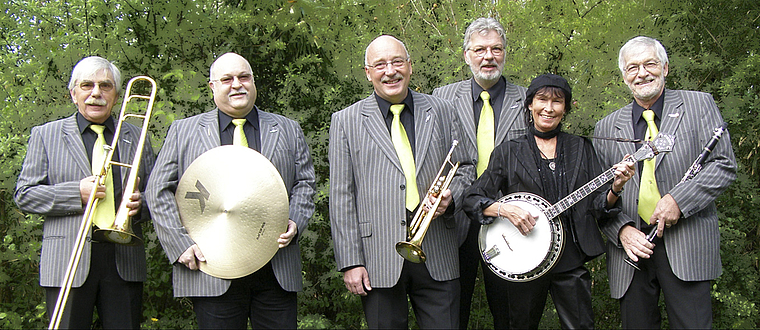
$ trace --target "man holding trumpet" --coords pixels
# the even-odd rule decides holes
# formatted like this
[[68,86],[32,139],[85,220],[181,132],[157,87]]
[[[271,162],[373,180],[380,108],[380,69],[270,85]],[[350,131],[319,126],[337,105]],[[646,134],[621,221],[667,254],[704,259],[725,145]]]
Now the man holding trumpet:
[[442,192],[443,199],[437,209],[431,210],[437,218],[432,220],[421,246],[428,259],[425,263],[414,263],[401,257],[394,248],[397,242],[406,240],[414,211],[425,204],[426,188],[435,178],[454,140],[460,140],[459,123],[450,103],[439,98],[410,91],[409,86],[412,69],[410,57],[403,43],[392,36],[383,35],[371,42],[365,53],[365,74],[374,87],[374,94],[332,115],[329,148],[330,174],[330,215],[337,267],[344,275],[344,283],[350,292],[361,296],[368,328],[407,328],[407,295],[411,301],[420,328],[458,328],[459,299],[457,226],[453,217],[454,205],[460,200],[462,192],[474,178],[474,167],[467,157],[466,145],[454,149],[451,162],[460,161],[460,167],[449,189]]
[[[105,178],[106,185],[100,185],[92,192],[97,177],[92,174],[100,174],[105,151],[103,145],[113,145],[116,122],[111,113],[121,88],[121,73],[114,64],[99,56],[92,56],[81,60],[74,68],[68,87],[72,100],[78,111],[74,115],[39,126],[32,129],[22,170],[17,182],[14,201],[22,211],[44,215],[42,249],[40,261],[40,285],[45,288],[48,314],[53,315],[63,278],[90,194],[94,193],[99,202],[93,217],[93,223],[102,227],[110,225],[115,220],[115,207],[121,204],[122,198],[129,198],[127,205],[135,222],[148,218],[148,212],[142,208],[141,192],[155,161],[149,141],[143,150],[139,170],[140,183],[133,193],[123,197],[122,187],[128,171],[123,167],[114,167]],[[63,311],[59,328],[91,328],[93,310],[96,306],[104,329],[139,328],[142,315],[142,289],[147,276],[144,246],[140,244],[130,246],[87,240],[73,278],[72,287]],[[138,148],[140,128],[124,122],[112,160],[131,164]],[[140,226],[133,226],[134,234],[141,238],[142,232]]]

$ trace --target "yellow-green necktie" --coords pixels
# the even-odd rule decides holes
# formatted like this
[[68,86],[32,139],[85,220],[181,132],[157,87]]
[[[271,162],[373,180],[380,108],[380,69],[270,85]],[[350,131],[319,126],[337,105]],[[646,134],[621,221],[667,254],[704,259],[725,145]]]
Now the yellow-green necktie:
[[241,146],[248,147],[248,144],[246,136],[244,132],[243,126],[247,120],[244,118],[240,119],[233,119],[232,122],[235,126],[233,134],[233,145],[237,145]]
[[390,110],[393,114],[393,118],[391,126],[391,136],[392,142],[399,158],[406,181],[406,208],[413,211],[420,202],[416,181],[415,165],[414,158],[409,140],[404,127],[400,120],[400,114],[404,107],[404,104],[391,105]]
[[[93,219],[93,224],[101,228],[107,228],[111,226],[115,219],[113,179],[111,167],[109,166],[108,172],[105,179],[106,197],[99,201],[97,207],[94,212]],[[105,147],[106,143],[105,138],[103,133],[105,128],[103,125],[93,125],[89,126],[91,130],[95,132],[98,136],[93,146],[91,170],[94,175],[100,175],[102,170],[107,153]]]
[[482,91],[480,96],[483,101],[483,104],[479,119],[476,136],[478,155],[478,160],[476,168],[477,176],[480,177],[487,167],[488,165],[490,156],[494,148],[495,135],[494,126],[494,113],[491,105],[490,104],[490,94],[486,91]]
[[[645,161],[644,159],[639,192],[638,213],[644,221],[648,223],[654,211],[655,207],[661,196],[656,183],[655,172],[656,157]],[[646,121],[648,128],[646,133],[645,140],[652,140],[658,133],[658,129],[654,120],[655,113],[651,110],[645,110],[642,115]]]

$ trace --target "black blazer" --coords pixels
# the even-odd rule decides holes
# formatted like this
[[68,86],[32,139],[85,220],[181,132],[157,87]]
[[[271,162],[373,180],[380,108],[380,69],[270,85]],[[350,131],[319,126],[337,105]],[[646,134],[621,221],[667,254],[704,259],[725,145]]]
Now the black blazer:
[[[529,138],[525,135],[497,146],[491,155],[491,160],[487,169],[465,193],[463,208],[470,218],[483,224],[491,223],[493,218],[483,216],[482,211],[493,203],[504,193],[528,192],[544,196],[544,187],[535,163],[534,156],[529,144]],[[600,225],[620,211],[619,204],[610,210],[606,210],[606,191],[610,188],[608,183],[563,213],[572,227],[577,236],[579,245],[588,260],[600,255],[605,251],[603,239],[597,225],[598,221]],[[573,191],[582,186],[603,172],[591,142],[585,138],[560,132],[557,138],[564,140],[563,154],[566,159],[567,185]]]

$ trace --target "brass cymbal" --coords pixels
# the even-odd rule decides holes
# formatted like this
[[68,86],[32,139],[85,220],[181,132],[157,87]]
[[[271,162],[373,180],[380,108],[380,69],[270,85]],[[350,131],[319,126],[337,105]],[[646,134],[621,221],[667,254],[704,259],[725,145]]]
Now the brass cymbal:
[[269,160],[254,150],[246,147],[229,145],[211,149],[194,160],[181,177],[175,195],[182,223],[189,235],[199,247],[207,262],[200,262],[200,270],[215,277],[231,279],[247,276],[264,266],[277,252],[279,235],[287,231],[289,212],[289,203],[286,189],[279,173]]

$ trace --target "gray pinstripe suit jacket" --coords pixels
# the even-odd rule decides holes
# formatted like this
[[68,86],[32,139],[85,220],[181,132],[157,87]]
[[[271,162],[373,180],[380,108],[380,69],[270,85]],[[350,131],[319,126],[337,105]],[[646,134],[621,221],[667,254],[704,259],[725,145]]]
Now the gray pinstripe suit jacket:
[[[40,266],[40,285],[44,287],[60,287],[81,222],[84,209],[81,199],[79,185],[81,179],[92,175],[90,162],[78,128],[75,115],[39,126],[32,129],[22,170],[17,182],[15,197],[16,203],[21,211],[45,215]],[[147,276],[144,245],[128,246],[116,244],[116,261],[118,272],[123,280],[141,282],[146,280]],[[117,145],[119,152],[119,158],[122,163],[131,163],[137,148],[140,133],[140,129],[126,122],[122,128],[120,140]],[[73,287],[81,287],[88,275],[90,264],[90,230],[73,282]],[[139,170],[140,190],[144,191],[145,183],[155,160],[150,142],[146,141]],[[127,169],[122,167],[113,167],[121,169],[121,178],[127,180]],[[134,225],[133,229],[138,236],[143,236],[140,225]],[[143,204],[142,218],[147,219],[149,213]]]
[[[338,270],[343,270],[349,267],[361,265],[367,268],[372,287],[385,288],[395,286],[400,275],[404,259],[395,251],[395,244],[406,239],[405,178],[384,119],[381,114],[374,93],[368,97],[333,115],[330,130],[329,154],[330,168],[330,209],[331,227]],[[415,161],[419,192],[422,199],[444,161],[454,139],[462,141],[460,132],[461,126],[449,102],[429,95],[412,92],[414,105],[415,131],[416,140]],[[453,217],[444,216],[433,220],[421,246],[427,257],[426,265],[433,279],[441,281],[459,278],[458,259],[457,226]],[[459,144],[452,156],[452,162],[461,161],[460,168],[450,187],[456,207],[460,207],[464,190],[474,179],[474,167],[469,156],[468,144]]]
[[[205,113],[173,122],[157,159],[157,164],[149,182],[146,196],[150,204],[155,227],[160,240],[169,260],[173,265],[174,297],[199,296],[219,296],[226,292],[232,281],[214,277],[200,271],[193,271],[176,261],[182,253],[194,243],[181,223],[174,194],[178,183],[186,169],[195,159],[206,151],[221,145],[219,133],[218,108]],[[315,191],[315,176],[311,156],[302,131],[298,123],[282,116],[254,109],[258,112],[261,136],[261,152],[279,171],[289,195],[289,216],[297,225],[299,233],[305,231],[315,207],[312,197]],[[296,238],[288,246],[279,250],[271,261],[275,275],[281,287],[287,291],[298,291],[302,289],[301,260],[298,242]]]
[[[476,135],[476,124],[474,120],[474,115],[472,93],[472,79],[462,81],[437,88],[433,91],[433,95],[448,100],[453,104],[462,127],[462,133],[464,137],[462,143],[466,143],[470,152],[468,156],[475,165],[478,159]],[[495,146],[526,134],[526,126],[525,113],[523,104],[526,96],[526,88],[512,84],[507,81],[504,100],[502,106],[501,113],[495,134]],[[458,223],[463,226],[459,231],[458,241],[461,246],[466,237],[470,220],[461,209],[456,215]]]
[[[666,90],[660,128],[661,132],[675,135],[674,151],[657,157],[655,172],[658,187],[662,195],[671,194],[681,209],[682,219],[674,226],[665,230],[663,238],[673,272],[679,279],[686,281],[710,280],[718,277],[722,272],[719,250],[720,238],[717,212],[714,201],[730,184],[735,178],[736,164],[728,133],[724,134],[699,174],[693,179],[682,184],[678,183],[712,135],[713,129],[723,124],[723,119],[711,95],[702,92],[675,90]],[[608,240],[607,262],[612,297],[617,299],[624,295],[632,280],[634,269],[624,263],[625,253],[619,241],[618,231],[626,224],[639,225],[641,220],[637,213],[637,200],[639,192],[640,175],[636,175],[627,184],[622,196],[622,211],[617,217],[610,220],[602,229]],[[632,123],[632,103],[607,116],[596,124],[595,136],[633,139],[634,135]],[[633,154],[635,146],[629,143],[617,143],[605,140],[595,140],[595,146],[603,166],[610,167],[621,160],[625,154]]]

